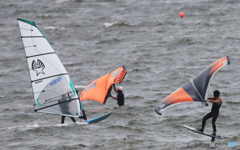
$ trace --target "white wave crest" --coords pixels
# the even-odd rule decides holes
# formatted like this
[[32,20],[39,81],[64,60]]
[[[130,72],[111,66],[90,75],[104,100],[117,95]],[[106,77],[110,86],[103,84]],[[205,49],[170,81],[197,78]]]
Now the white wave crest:
[[104,23],[104,26],[106,27],[117,26],[115,25],[124,26],[132,26],[134,25],[130,24],[124,22],[116,21],[117,22],[108,23]]
[[51,30],[58,30],[58,29],[62,30],[66,29],[64,27],[60,27],[48,26],[49,27],[45,27],[44,29]]
[[57,0],[56,2],[58,3],[69,2],[69,0]]
[[74,85],[75,89],[83,89],[87,86],[81,85],[75,85],[75,87]]

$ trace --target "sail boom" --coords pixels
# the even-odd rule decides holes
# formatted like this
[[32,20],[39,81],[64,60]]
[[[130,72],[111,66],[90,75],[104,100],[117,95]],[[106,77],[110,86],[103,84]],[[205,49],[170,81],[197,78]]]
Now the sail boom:
[[[58,102],[54,104],[49,105],[44,107],[39,108],[35,108],[35,111],[42,110],[43,109],[57,105],[58,105],[69,102],[75,100],[79,100],[77,98],[75,99],[67,100],[62,102]],[[58,100],[53,100],[56,101]],[[42,103],[45,104],[47,103]],[[50,103],[50,102],[49,101],[49,103]]]

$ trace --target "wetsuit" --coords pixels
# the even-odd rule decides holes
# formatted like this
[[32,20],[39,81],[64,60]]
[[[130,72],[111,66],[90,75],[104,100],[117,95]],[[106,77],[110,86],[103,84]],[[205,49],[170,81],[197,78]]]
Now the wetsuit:
[[[62,113],[65,114],[71,114],[69,111],[69,106],[68,106],[70,102],[71,101],[68,101],[66,100],[68,100],[67,97],[63,96],[62,95],[62,99],[58,100],[59,105]],[[61,119],[61,124],[64,124],[65,116],[62,116]],[[72,117],[70,117],[75,124],[76,120]],[[67,101],[67,102],[65,102],[65,101]]]
[[[64,124],[65,116],[62,116],[61,123],[62,124]],[[72,117],[70,117],[75,124],[76,120]]]
[[116,103],[120,106],[123,106],[124,104],[124,93],[123,95],[122,91],[118,90],[120,91],[117,91],[118,95],[117,94],[118,103]]
[[216,132],[216,127],[215,123],[219,114],[219,110],[221,106],[222,102],[221,102],[219,106],[217,103],[213,103],[212,106],[211,112],[204,116],[204,117],[202,121],[202,131],[203,131],[205,126],[206,120],[207,120],[212,117],[213,117],[212,120],[213,132]]

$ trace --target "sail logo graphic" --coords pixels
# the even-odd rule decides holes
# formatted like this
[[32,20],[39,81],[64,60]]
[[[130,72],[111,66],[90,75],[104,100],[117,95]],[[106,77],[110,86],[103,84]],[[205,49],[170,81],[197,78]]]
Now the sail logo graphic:
[[219,61],[219,66],[221,66],[227,62],[228,61],[224,59],[224,60]]
[[40,73],[45,74],[43,70],[44,70],[45,66],[41,60],[37,59],[37,63],[34,59],[32,62],[32,70],[35,71],[36,71],[36,75],[37,77]]
[[53,80],[50,84],[50,86],[52,86],[59,82],[61,79],[60,75],[56,80]]

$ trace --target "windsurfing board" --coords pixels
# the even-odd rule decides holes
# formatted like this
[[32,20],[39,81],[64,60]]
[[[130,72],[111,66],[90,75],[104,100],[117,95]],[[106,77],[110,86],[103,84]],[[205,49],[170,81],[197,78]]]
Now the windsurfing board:
[[99,122],[107,118],[112,114],[110,113],[106,113],[108,114],[105,114],[96,118],[91,119],[86,121],[80,122],[76,122],[74,123],[80,125],[89,124],[94,124]]
[[214,138],[221,139],[223,138],[219,135],[214,136],[210,134],[198,131],[196,128],[191,127],[187,125],[184,125],[182,126],[189,130],[194,132],[197,133],[208,136]]

